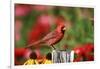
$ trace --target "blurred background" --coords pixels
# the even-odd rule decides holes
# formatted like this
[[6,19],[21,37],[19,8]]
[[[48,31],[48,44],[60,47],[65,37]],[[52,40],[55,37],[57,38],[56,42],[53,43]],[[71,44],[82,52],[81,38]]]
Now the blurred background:
[[[56,48],[60,50],[64,50],[68,51],[74,50],[75,52],[75,58],[73,62],[88,61],[93,61],[94,59],[94,9],[92,8],[74,7],[55,6],[40,5],[36,5],[20,4],[15,4],[15,30],[15,50],[15,65],[22,65],[29,57],[30,52],[31,54],[31,50],[29,49],[25,49],[25,48],[27,45],[37,41],[41,39],[47,34],[51,31],[55,30],[55,29],[59,22],[60,23],[65,22],[61,20],[60,21],[60,17],[63,17],[67,26],[67,28],[65,32],[64,37],[60,42],[55,45]],[[49,47],[45,45],[46,46],[37,46],[33,48],[33,49],[37,55],[37,59],[41,59],[45,57],[47,53],[52,52],[52,51],[51,47]]]

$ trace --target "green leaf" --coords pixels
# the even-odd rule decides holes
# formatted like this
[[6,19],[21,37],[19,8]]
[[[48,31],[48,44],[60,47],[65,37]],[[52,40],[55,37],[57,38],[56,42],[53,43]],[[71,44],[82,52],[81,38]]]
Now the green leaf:
[[47,55],[45,54],[50,53],[52,52],[52,51],[51,47],[46,46],[42,46],[40,49],[41,54]]

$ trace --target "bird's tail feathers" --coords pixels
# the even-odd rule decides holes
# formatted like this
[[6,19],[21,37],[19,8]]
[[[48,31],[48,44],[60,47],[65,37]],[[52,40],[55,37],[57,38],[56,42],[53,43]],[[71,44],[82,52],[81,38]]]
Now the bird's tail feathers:
[[30,48],[41,44],[44,43],[42,40],[38,40],[40,41],[37,41],[26,46],[28,47],[25,48]]

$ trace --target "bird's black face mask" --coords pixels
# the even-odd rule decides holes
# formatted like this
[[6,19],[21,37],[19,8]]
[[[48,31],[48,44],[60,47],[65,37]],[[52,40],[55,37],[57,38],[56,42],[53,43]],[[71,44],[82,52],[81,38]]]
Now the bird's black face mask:
[[61,28],[61,32],[64,33],[66,29],[66,27],[64,26],[62,27]]

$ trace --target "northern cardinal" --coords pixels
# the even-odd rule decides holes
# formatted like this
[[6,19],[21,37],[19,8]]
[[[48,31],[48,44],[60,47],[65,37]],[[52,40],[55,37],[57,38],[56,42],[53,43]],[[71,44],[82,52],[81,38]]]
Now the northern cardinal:
[[33,43],[29,44],[26,48],[30,48],[37,45],[44,44],[48,45],[49,46],[53,47],[53,49],[57,49],[52,45],[55,45],[57,43],[63,38],[65,30],[66,30],[66,27],[64,23],[60,23],[55,30],[49,33],[42,39]]

